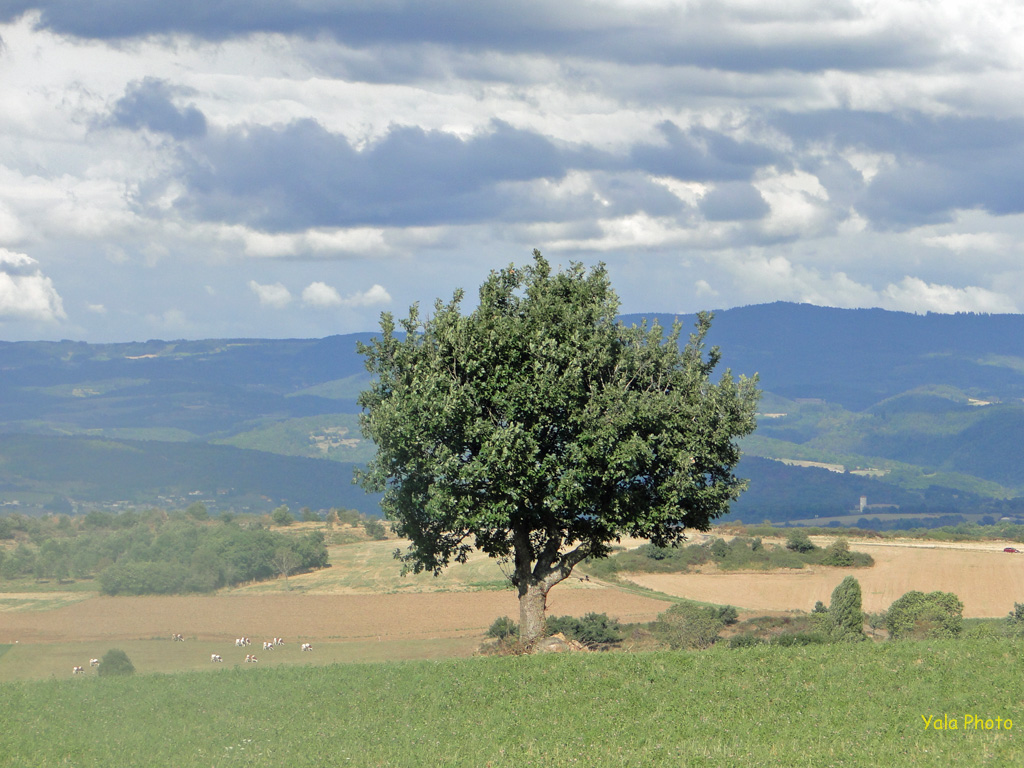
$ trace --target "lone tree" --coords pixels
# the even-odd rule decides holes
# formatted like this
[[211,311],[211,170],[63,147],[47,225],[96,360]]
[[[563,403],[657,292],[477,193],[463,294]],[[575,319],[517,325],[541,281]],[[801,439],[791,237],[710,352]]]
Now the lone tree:
[[687,345],[679,350],[680,323],[666,336],[659,325],[626,328],[615,320],[619,304],[602,264],[587,272],[579,263],[556,273],[536,250],[532,265],[493,272],[481,287],[479,306],[467,316],[460,313],[461,289],[447,305],[437,300],[432,317],[422,320],[415,304],[398,332],[391,313],[381,314],[381,335],[359,348],[375,381],[360,397],[362,432],[377,445],[377,454],[358,478],[365,490],[384,493],[382,506],[397,535],[410,539],[410,548],[395,553],[409,571],[440,573],[451,561],[462,562],[476,548],[509,566],[509,579],[519,593],[521,637],[528,645],[544,634],[547,593],[584,559],[606,557],[621,536],[640,537],[664,548],[685,541],[684,528],[706,530],[746,486],[732,472],[741,454],[733,439],[755,429],[756,380],[724,374],[716,384],[709,379],[719,359],[719,349],[703,350],[712,317],[702,312]]
[[826,626],[830,636],[836,642],[851,642],[867,639],[863,632],[864,615],[862,609],[862,592],[858,581],[853,576],[847,576],[832,592],[830,605],[827,614]]

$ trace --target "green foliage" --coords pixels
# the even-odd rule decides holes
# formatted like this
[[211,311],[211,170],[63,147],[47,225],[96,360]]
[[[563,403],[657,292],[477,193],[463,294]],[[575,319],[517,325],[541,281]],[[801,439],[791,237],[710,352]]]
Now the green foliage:
[[817,548],[810,539],[808,535],[803,530],[797,529],[792,531],[788,534],[785,548],[791,551],[801,553],[808,553],[813,551]]
[[486,637],[491,638],[495,638],[500,640],[517,637],[519,632],[518,625],[510,618],[506,616],[495,620],[488,629],[486,633]]
[[963,604],[954,594],[937,591],[926,594],[918,591],[912,591],[907,593],[892,603],[886,614],[885,621],[886,628],[893,639],[908,638],[931,638],[956,637],[962,632],[962,616]]
[[1015,602],[1013,610],[1008,614],[1007,621],[1013,625],[1024,627],[1024,604]]
[[840,538],[829,544],[825,549],[825,554],[821,564],[838,567],[848,567],[854,565],[854,558],[849,548],[848,541],[844,538]]
[[716,609],[718,618],[722,621],[725,626],[730,626],[735,624],[738,620],[738,610],[732,606],[721,606]]
[[848,642],[864,640],[866,637],[863,632],[864,616],[862,609],[862,598],[860,584],[853,576],[847,576],[832,592],[830,604],[824,622],[829,638],[835,642]]
[[316,569],[327,566],[328,556],[322,530],[297,536],[256,528],[244,529],[236,525],[209,525],[174,519],[158,524],[139,522],[134,528],[82,535],[68,541],[66,557],[76,575],[90,574],[104,563],[111,563],[100,570],[98,580],[102,593],[111,595],[168,594],[212,591],[222,587],[248,581],[268,579],[282,573],[286,564],[287,571]]
[[282,526],[289,526],[294,522],[294,518],[286,505],[282,505],[274,509],[271,514],[271,519],[275,525]]
[[729,555],[731,551],[731,547],[722,539],[716,539],[711,543],[710,550],[712,556],[718,559],[723,559]]
[[754,632],[745,632],[731,636],[728,640],[728,646],[730,649],[741,648],[746,648],[766,644],[767,640]]
[[128,676],[134,674],[135,670],[134,666],[125,652],[119,649],[111,649],[101,657],[98,673],[102,677],[115,676]]
[[561,633],[566,637],[588,645],[611,645],[620,642],[624,637],[620,623],[616,620],[610,618],[604,613],[599,614],[591,612],[580,618],[570,616],[548,617],[546,621],[546,628],[547,634]]
[[301,520],[304,522],[319,522],[320,519],[319,515],[308,507],[304,507],[300,510],[301,516]]
[[822,632],[808,631],[798,631],[779,634],[772,639],[771,644],[782,647],[802,646],[828,643],[834,641],[834,639]]
[[658,547],[652,544],[646,544],[633,550],[616,553],[605,561],[588,566],[594,575],[609,577],[618,572],[654,572],[659,573],[684,572],[712,561],[718,568],[724,570],[789,568],[798,569],[808,564],[836,565],[844,562],[846,567],[868,567],[875,562],[867,553],[850,552],[845,540],[840,540],[826,548],[812,547],[811,551],[801,552],[773,545],[766,548],[761,540],[737,536],[731,542],[717,538],[706,544],[691,544],[685,547]]
[[372,519],[368,519],[363,522],[363,527],[367,535],[374,540],[387,540],[387,530],[380,520]]
[[685,528],[706,529],[746,487],[732,472],[741,455],[735,439],[753,431],[757,381],[724,374],[716,385],[710,379],[721,353],[703,348],[712,318],[702,313],[690,341],[680,350],[681,327],[677,323],[667,337],[659,325],[627,328],[616,321],[618,302],[602,264],[588,273],[579,263],[556,275],[538,251],[531,266],[492,272],[480,290],[479,304],[468,316],[461,313],[462,290],[446,305],[439,300],[425,320],[414,305],[398,334],[392,315],[382,314],[381,336],[358,348],[375,380],[360,397],[362,433],[376,443],[378,453],[359,477],[365,490],[385,493],[381,505],[397,534],[412,543],[401,556],[411,570],[439,572],[453,561],[463,562],[474,548],[516,564],[512,582],[519,589],[523,637],[530,642],[543,632],[542,596],[585,558],[607,557],[612,542],[625,535],[648,539],[660,547],[683,541]]
[[209,519],[209,515],[207,507],[200,502],[195,502],[188,507],[185,511],[189,516],[198,521],[203,521]]
[[725,623],[718,610],[711,607],[705,607],[690,603],[678,603],[659,615],[653,626],[653,632],[655,637],[672,649],[701,649],[711,647],[719,638],[719,634]]

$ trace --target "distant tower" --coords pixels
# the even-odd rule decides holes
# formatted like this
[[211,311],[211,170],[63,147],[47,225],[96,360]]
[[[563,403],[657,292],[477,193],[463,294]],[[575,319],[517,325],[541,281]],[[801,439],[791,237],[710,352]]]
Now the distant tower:
[[867,497],[863,495],[860,498],[859,508],[861,513],[863,514],[867,506]]

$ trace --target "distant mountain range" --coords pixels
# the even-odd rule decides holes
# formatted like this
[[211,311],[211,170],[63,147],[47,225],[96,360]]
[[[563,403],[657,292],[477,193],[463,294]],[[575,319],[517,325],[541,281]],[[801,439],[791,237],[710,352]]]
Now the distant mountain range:
[[[0,505],[0,509],[72,509],[113,502],[166,505],[201,500],[214,508],[349,507],[373,513],[378,502],[350,484],[352,468],[372,456],[373,447],[359,435],[356,396],[369,380],[355,346],[373,332],[309,340],[206,340],[93,345],[79,342],[0,342]],[[740,474],[751,479],[751,488],[735,506],[734,516],[751,521],[923,514],[1014,516],[1023,512],[1024,482],[1024,315],[915,315],[877,310],[845,310],[777,302],[716,312],[708,342],[722,349],[722,366],[738,374],[759,374],[763,395],[758,431],[745,441]],[[651,312],[647,318],[670,326],[675,316]],[[642,322],[643,315],[626,315],[625,323]],[[695,317],[677,317],[689,330]]]

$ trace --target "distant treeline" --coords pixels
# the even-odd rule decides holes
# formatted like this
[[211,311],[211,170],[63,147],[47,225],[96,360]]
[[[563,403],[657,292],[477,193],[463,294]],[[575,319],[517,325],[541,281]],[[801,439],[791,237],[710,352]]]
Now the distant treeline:
[[146,511],[115,514],[95,510],[76,520],[65,516],[37,518],[15,515],[0,517],[0,539],[14,539],[19,542],[12,548],[0,548],[0,578],[7,580],[29,577],[57,580],[96,578],[105,594],[163,594],[207,592],[226,586],[327,566],[328,555],[321,530],[293,536],[267,529],[261,521],[226,516],[217,521],[205,520],[206,510],[196,504],[187,512]]
[[650,544],[616,554],[609,558],[588,563],[587,570],[595,575],[608,577],[620,572],[684,573],[693,568],[710,563],[723,570],[766,570],[778,568],[800,569],[807,565],[816,564],[839,567],[870,567],[875,563],[869,554],[851,552],[845,538],[837,539],[826,547],[819,547],[813,544],[802,529],[789,530],[786,545],[764,544],[760,537],[737,536],[730,541],[719,538],[682,547],[660,547]]
[[[901,538],[916,538],[939,541],[981,541],[986,540],[1024,542],[1024,525],[1016,523],[1003,521],[992,525],[983,525],[970,521],[934,528],[930,528],[919,526],[905,529],[877,530],[859,527],[840,529],[843,537],[884,539]],[[784,527],[767,524],[756,525],[725,525],[722,529],[741,536],[774,537],[787,537],[793,533],[795,527]],[[821,527],[803,526],[797,529],[808,535],[836,536],[838,530],[833,527]]]
[[895,527],[921,527],[925,524],[913,517],[920,515],[932,516],[985,515],[996,521],[1003,517],[1024,517],[1024,496],[1000,499],[958,488],[936,486],[914,489],[897,486],[895,476],[880,478],[833,472],[824,469],[789,466],[768,459],[745,455],[737,468],[737,474],[750,480],[750,488],[733,504],[727,520],[750,524],[767,520],[782,522],[816,517],[837,517],[850,515],[857,508],[861,495],[872,502],[899,505],[891,511],[907,518]]

